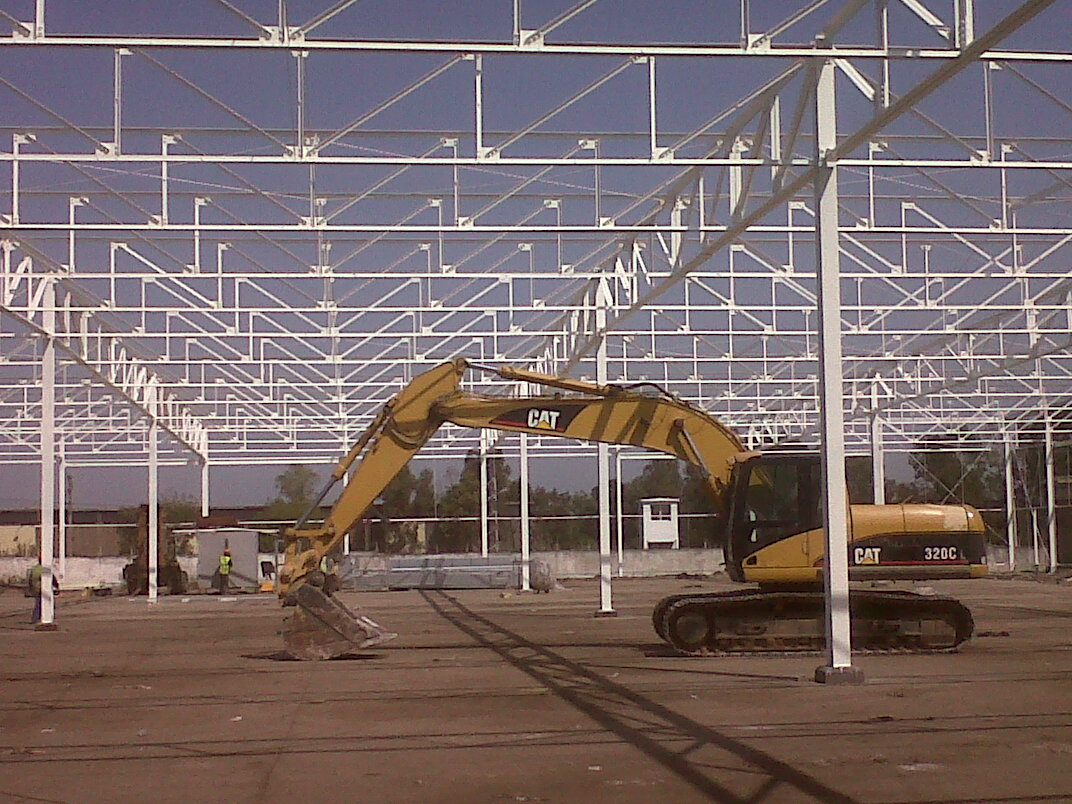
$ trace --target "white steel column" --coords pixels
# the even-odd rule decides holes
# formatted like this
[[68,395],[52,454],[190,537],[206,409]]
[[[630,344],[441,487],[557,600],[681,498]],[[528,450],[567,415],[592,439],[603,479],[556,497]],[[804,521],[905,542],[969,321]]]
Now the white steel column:
[[37,630],[54,630],[54,600],[52,588],[54,543],[55,485],[55,401],[56,346],[53,335],[56,327],[56,304],[55,279],[51,276],[42,277],[44,295],[42,311],[45,334],[41,366],[41,445],[41,537],[39,547],[43,569],[41,579],[41,619],[36,625]]
[[[597,472],[599,520],[600,609],[596,612],[596,617],[608,617],[618,615],[612,606],[610,500],[609,445],[602,441],[597,444]],[[608,382],[606,332],[607,317],[606,312],[609,301],[609,290],[606,278],[600,277],[596,288],[595,309],[596,329],[600,336],[600,340],[596,356],[596,380],[599,385],[604,385]]]
[[520,470],[519,474],[520,512],[521,566],[521,591],[530,591],[530,533],[529,482],[529,465],[528,438],[526,433],[520,433]]
[[209,465],[207,460],[201,464],[201,492],[200,496],[201,506],[201,517],[209,517],[210,505]]
[[87,202],[86,197],[71,197],[68,199],[69,205],[69,211],[68,222],[69,226],[68,241],[68,262],[67,267],[69,271],[74,271],[75,265],[75,210]]
[[193,212],[193,271],[196,275],[201,273],[201,209],[210,202],[207,197],[197,197],[194,199]]
[[974,41],[974,0],[955,0],[954,16],[955,22],[955,44],[959,49],[964,49]]
[[57,443],[59,459],[58,484],[58,543],[56,567],[57,576],[62,581],[65,576],[65,559],[67,547],[67,534],[68,500],[67,467],[65,453],[65,442],[61,440]]
[[657,131],[656,100],[656,64],[654,56],[649,56],[647,61],[648,67],[649,97],[649,152],[652,159],[658,158]]
[[848,574],[848,538],[849,516],[845,470],[845,451],[842,360],[837,167],[826,163],[826,154],[836,146],[835,63],[828,59],[819,67],[816,88],[816,124],[818,169],[815,181],[816,255],[818,278],[818,319],[820,358],[820,413],[824,490],[825,494],[824,523],[826,541],[824,566],[826,615],[827,665],[816,668],[815,679],[821,683],[861,683],[863,673],[852,666]]
[[480,523],[481,557],[487,557],[489,553],[488,488],[488,453],[486,431],[481,431],[479,442],[480,481],[480,495],[479,499],[480,513]]
[[122,102],[123,98],[122,79],[122,58],[132,52],[125,48],[115,48],[114,55],[113,98],[113,141],[112,148],[115,155],[122,154]]
[[1046,484],[1046,517],[1048,536],[1048,551],[1049,555],[1048,570],[1051,574],[1056,572],[1057,566],[1056,489],[1055,483],[1054,460],[1053,431],[1051,417],[1047,409],[1045,421],[1045,462]]
[[306,157],[305,108],[305,66],[309,53],[309,51],[292,51],[292,55],[296,60],[296,100],[297,128],[295,154],[301,157]]
[[168,158],[169,150],[169,146],[176,143],[177,139],[174,135],[164,134],[161,138],[161,204],[160,223],[165,226],[169,224],[170,192],[169,169],[169,162]]
[[1016,560],[1017,530],[1015,496],[1014,454],[1011,431],[1007,427],[1003,433],[1005,472],[1005,504],[1007,520],[1006,529],[1009,556],[1008,561],[1008,570],[1011,572],[1015,570]]
[[154,384],[150,389],[150,408],[151,414],[148,427],[148,483],[147,548],[148,602],[153,605],[157,600],[158,544],[158,454],[157,395],[158,389]]
[[615,474],[616,506],[616,524],[618,559],[618,577],[624,577],[624,551],[623,514],[622,510],[623,498],[621,448],[616,448],[615,453],[615,461],[616,465]]
[[[482,54],[474,54],[474,105],[475,121],[474,126],[475,154],[478,160],[485,155],[485,147],[483,141],[483,69]],[[457,208],[455,214],[457,218]]]
[[[885,52],[889,52],[890,34],[888,0],[876,0],[876,18],[880,45]],[[890,77],[890,64],[889,59],[882,59],[880,66],[880,82],[878,90],[875,94],[875,104],[881,110],[889,107],[891,98]]]
[[882,505],[886,503],[885,494],[884,449],[883,440],[883,423],[877,407],[878,394],[876,385],[872,385],[871,393],[872,409],[870,420],[872,475],[873,481],[873,502],[877,505]]
[[[354,528],[349,528],[344,535],[343,550],[343,554],[347,556],[351,553],[351,533]],[[344,478],[344,482],[347,487],[353,479],[353,471],[346,471]]]
[[612,582],[610,518],[609,467],[609,446],[601,441],[597,446],[598,518],[599,530],[600,607],[595,616],[616,616],[612,603]]
[[1032,503],[1031,508],[1031,522],[1032,538],[1033,560],[1034,571],[1037,573],[1040,568],[1040,546],[1038,520],[1038,510]]
[[20,146],[35,139],[32,134],[22,134],[16,133],[11,136],[13,140],[12,149],[12,164],[11,173],[12,177],[11,208],[11,219],[13,224],[18,225],[20,221],[20,154]]

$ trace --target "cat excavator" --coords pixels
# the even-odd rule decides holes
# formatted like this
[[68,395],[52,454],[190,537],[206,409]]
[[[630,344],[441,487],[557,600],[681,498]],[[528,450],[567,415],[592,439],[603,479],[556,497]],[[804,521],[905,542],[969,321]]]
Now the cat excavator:
[[[284,604],[297,607],[283,628],[285,649],[298,659],[326,659],[386,641],[396,636],[326,592],[322,561],[401,470],[444,423],[638,447],[669,454],[698,468],[712,493],[730,579],[755,586],[732,592],[673,595],[656,603],[652,623],[659,636],[683,654],[816,650],[824,647],[822,488],[819,455],[747,451],[735,433],[715,418],[650,383],[603,385],[506,366],[491,367],[456,358],[417,376],[388,402],[338,465],[309,511],[285,533],[286,545],[278,592]],[[983,520],[975,508],[959,505],[850,505],[849,562],[850,581],[922,580],[984,577],[987,571]],[[955,599],[888,589],[854,588],[849,596],[853,647],[864,651],[936,651],[953,649],[973,634],[971,612]],[[469,369],[491,372],[502,378],[552,390],[534,396],[485,396],[464,391],[461,382]],[[352,477],[321,525],[307,524],[333,485],[353,467]]]

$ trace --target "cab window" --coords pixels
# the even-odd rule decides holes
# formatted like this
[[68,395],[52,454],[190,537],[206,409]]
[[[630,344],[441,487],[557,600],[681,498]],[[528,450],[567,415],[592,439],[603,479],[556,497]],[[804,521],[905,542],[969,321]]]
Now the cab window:
[[742,529],[745,543],[751,548],[750,552],[789,536],[821,526],[819,467],[815,461],[776,460],[751,468],[747,491],[738,526]]

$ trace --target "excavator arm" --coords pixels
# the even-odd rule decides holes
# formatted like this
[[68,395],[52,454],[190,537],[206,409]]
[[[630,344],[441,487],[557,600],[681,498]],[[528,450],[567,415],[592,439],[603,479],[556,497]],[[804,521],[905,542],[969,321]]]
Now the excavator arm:
[[[286,601],[308,577],[319,570],[321,559],[332,551],[391,481],[434,434],[442,422],[432,411],[438,400],[457,393],[466,368],[465,360],[457,360],[439,366],[418,376],[384,406],[373,422],[332,472],[327,484],[295,527],[285,532],[286,545],[278,592]],[[349,482],[321,525],[305,528],[305,523],[333,487],[357,462]]]
[[[714,418],[646,383],[632,387],[601,385],[509,367],[486,367],[459,359],[436,367],[416,377],[385,407],[338,466],[309,512],[286,535],[285,563],[280,573],[279,593],[284,602],[299,606],[284,632],[289,652],[301,658],[327,658],[394,637],[369,618],[358,616],[322,590],[324,578],[319,571],[321,559],[333,549],[392,480],[445,422],[473,428],[501,430],[641,447],[669,454],[699,468],[718,499],[729,479],[733,462],[745,450],[736,435]],[[492,372],[503,378],[571,392],[523,397],[482,396],[463,391],[460,384],[468,368]],[[308,527],[304,524],[331,488],[354,465],[351,478],[321,526]]]

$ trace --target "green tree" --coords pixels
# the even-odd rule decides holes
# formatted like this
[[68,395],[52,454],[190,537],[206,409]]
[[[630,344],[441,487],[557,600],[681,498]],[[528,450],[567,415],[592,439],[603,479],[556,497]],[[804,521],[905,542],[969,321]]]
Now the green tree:
[[873,473],[870,456],[848,456],[845,461],[846,467],[846,477],[849,499],[850,503],[859,504],[868,504],[874,501],[873,486]]
[[887,504],[898,504],[909,503],[918,501],[919,493],[918,487],[913,483],[907,483],[893,479],[887,478],[885,485],[885,499]]
[[[172,494],[163,499],[160,504],[160,515],[170,529],[180,523],[196,523],[201,514],[200,502],[190,495]],[[180,537],[174,535],[174,555],[192,555],[192,534],[187,534]]]
[[433,473],[425,469],[416,476],[407,465],[396,475],[378,497],[376,502],[356,525],[351,543],[364,544],[365,549],[396,553],[411,553],[424,552],[428,546],[428,525],[403,520],[419,517],[432,517],[435,513],[435,503]]
[[530,488],[531,545],[533,550],[595,549],[597,544],[598,526],[595,516],[598,511],[598,498],[591,493],[581,492],[572,493],[535,486]]
[[160,503],[161,513],[169,524],[188,523],[196,523],[201,514],[200,502],[191,495],[176,493],[164,497]]
[[[479,550],[480,541],[480,459],[477,451],[472,451],[466,457],[458,480],[445,490],[439,501],[438,514],[442,518],[432,543],[434,550],[445,552],[467,552]],[[511,469],[504,459],[492,455],[488,460],[488,486],[489,506],[493,515],[489,537],[491,549],[514,550],[514,528],[509,528],[494,515],[507,516],[516,515],[518,503],[517,484],[513,482]]]
[[319,477],[315,471],[304,465],[297,464],[290,467],[275,477],[275,485],[279,494],[264,510],[264,518],[274,520],[295,520],[305,513],[314,498]]
[[1001,448],[982,443],[974,439],[954,435],[924,441],[911,454],[915,477],[914,484],[919,502],[949,503],[959,502],[982,508],[1003,506],[1004,493],[1004,460]]
[[961,503],[980,508],[990,538],[1000,541],[1004,538],[1005,523],[1004,504],[1004,457],[1002,448],[971,436],[950,434],[921,442],[910,454],[915,477],[911,484],[898,484],[892,489],[887,481],[887,502],[916,502],[950,504]]
[[276,476],[275,483],[282,499],[289,503],[308,505],[312,501],[318,477],[315,471],[304,465],[291,465],[288,469]]
[[[181,539],[173,536],[175,524],[195,522],[200,513],[200,505],[191,498],[180,495],[172,495],[160,501],[157,510],[158,533],[161,556],[192,555],[191,535],[184,535]],[[120,509],[117,513],[119,522],[136,526],[121,530],[118,540],[120,554],[135,555],[143,553],[147,545],[149,514],[149,506],[144,504]]]
[[[144,551],[145,533],[139,528],[125,528],[119,534],[118,545],[121,554],[133,556]],[[143,514],[143,510],[147,511],[147,506],[132,506],[120,508],[117,512],[117,521],[124,524],[137,525],[142,521],[147,521],[147,513]]]
[[715,496],[709,482],[705,479],[700,469],[689,464],[685,464],[685,472],[681,498],[681,512],[690,515],[684,518],[681,528],[681,543],[682,547],[704,548],[719,547],[723,546],[724,536],[722,532],[720,501]]
[[435,505],[433,483],[433,473],[429,470],[423,470],[419,475],[415,475],[407,464],[392,480],[380,495],[384,511],[393,517],[425,517],[434,515]]

